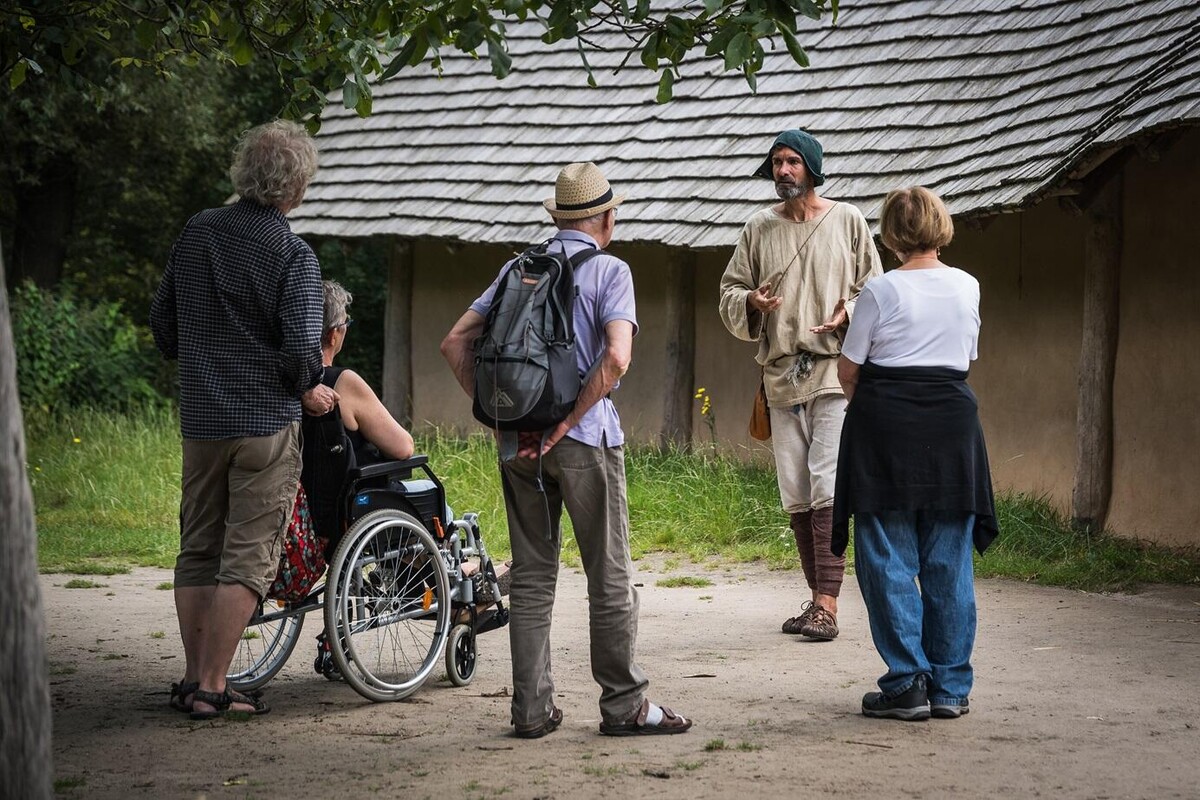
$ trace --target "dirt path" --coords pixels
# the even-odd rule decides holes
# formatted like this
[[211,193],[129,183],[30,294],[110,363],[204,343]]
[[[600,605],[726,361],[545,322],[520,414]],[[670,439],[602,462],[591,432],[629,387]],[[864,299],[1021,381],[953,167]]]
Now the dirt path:
[[733,798],[741,796],[942,797],[1196,798],[1200,792],[1200,589],[1155,589],[1136,596],[1103,596],[985,579],[978,584],[980,626],[971,714],[959,720],[906,723],[867,720],[858,713],[859,700],[880,672],[856,586],[849,579],[842,600],[842,639],[814,644],[778,633],[783,598],[795,595],[799,574],[740,565],[713,571],[686,565],[670,573],[708,577],[714,585],[702,588],[659,588],[663,574],[642,565],[640,659],[651,679],[651,696],[698,720],[689,735],[643,739],[614,739],[597,736],[596,688],[589,674],[584,581],[575,570],[563,568],[553,640],[558,704],[567,715],[562,729],[543,740],[521,741],[508,736],[509,644],[504,630],[480,637],[480,667],[473,685],[460,689],[434,679],[406,703],[373,706],[343,684],[331,684],[311,671],[312,643],[307,634],[281,675],[267,687],[272,713],[254,720],[198,723],[166,708],[167,687],[183,670],[170,592],[155,589],[171,573],[150,568],[99,580],[103,589],[66,589],[67,575],[41,576],[48,617],[54,724],[54,766],[60,797],[147,798],[443,797],[448,798]]

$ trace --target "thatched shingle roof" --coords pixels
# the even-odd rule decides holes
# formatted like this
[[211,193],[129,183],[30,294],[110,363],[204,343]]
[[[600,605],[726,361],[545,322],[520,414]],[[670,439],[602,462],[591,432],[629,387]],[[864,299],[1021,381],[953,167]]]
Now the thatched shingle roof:
[[291,215],[300,233],[341,237],[381,235],[503,243],[529,242],[543,232],[547,220],[539,201],[550,193],[558,167],[571,161],[594,160],[630,199],[622,208],[621,239],[706,248],[733,243],[746,217],[775,197],[769,183],[749,177],[779,129],[801,126],[824,141],[827,179],[823,194],[858,204],[873,221],[886,190],[919,183],[939,191],[956,215],[1014,210],[1038,201],[1125,142],[1175,126],[1200,123],[1200,0],[843,0],[839,25],[808,23],[798,36],[813,66],[798,68],[782,49],[768,56],[754,96],[741,76],[701,62],[687,63],[670,104],[654,103],[657,76],[634,63],[614,76],[618,53],[589,54],[599,88],[589,88],[574,44],[545,47],[535,24],[509,26],[513,73],[502,82],[490,77],[487,60],[446,53],[442,78],[423,67],[406,70],[377,89],[373,116],[362,120],[333,100],[320,134],[321,168],[303,205]]

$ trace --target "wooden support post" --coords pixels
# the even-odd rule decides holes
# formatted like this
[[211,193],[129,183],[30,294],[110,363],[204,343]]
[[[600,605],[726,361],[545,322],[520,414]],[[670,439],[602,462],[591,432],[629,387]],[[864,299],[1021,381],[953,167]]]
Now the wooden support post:
[[1071,513],[1075,527],[1087,530],[1102,530],[1106,521],[1112,488],[1113,438],[1113,387],[1119,331],[1119,299],[1120,265],[1123,240],[1122,209],[1122,174],[1118,171],[1105,182],[1085,211],[1085,221],[1083,331],[1079,371],[1077,425],[1077,449]]
[[413,418],[412,317],[412,303],[414,276],[413,242],[394,238],[389,252],[388,275],[388,289],[385,315],[383,368],[382,373],[382,401],[391,414],[405,427],[411,429]]
[[671,255],[667,266],[666,337],[667,341],[664,389],[663,423],[659,443],[664,447],[690,448],[692,438],[693,398],[695,387],[695,254],[688,250],[676,250]]
[[53,798],[51,753],[51,705],[46,665],[44,616],[38,577],[33,500],[26,472],[22,414],[16,379],[16,361],[7,296],[4,287],[4,264],[0,256],[0,699],[0,710],[4,711],[0,723],[0,797],[39,800]]

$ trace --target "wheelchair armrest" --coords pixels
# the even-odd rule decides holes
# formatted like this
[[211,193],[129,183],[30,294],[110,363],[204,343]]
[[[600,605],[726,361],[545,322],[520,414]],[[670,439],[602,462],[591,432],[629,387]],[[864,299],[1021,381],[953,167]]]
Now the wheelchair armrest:
[[428,455],[416,455],[408,459],[381,462],[350,470],[348,476],[352,480],[377,477],[410,471],[414,468],[424,466],[428,461]]

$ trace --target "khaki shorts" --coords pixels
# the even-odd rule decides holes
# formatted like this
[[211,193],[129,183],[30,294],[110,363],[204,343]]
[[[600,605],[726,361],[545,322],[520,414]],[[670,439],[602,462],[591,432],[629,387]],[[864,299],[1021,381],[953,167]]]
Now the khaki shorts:
[[262,597],[277,573],[282,541],[296,495],[300,472],[299,422],[292,423],[274,435],[220,440],[184,440],[180,519],[181,539],[175,570],[175,587],[210,586],[219,583],[238,583]]

